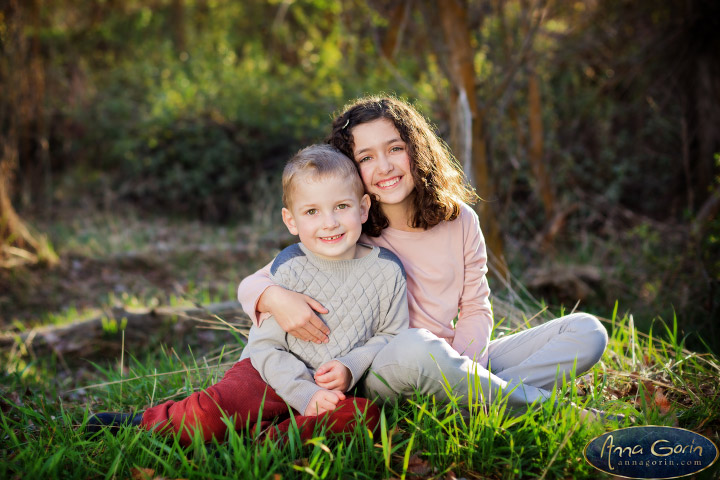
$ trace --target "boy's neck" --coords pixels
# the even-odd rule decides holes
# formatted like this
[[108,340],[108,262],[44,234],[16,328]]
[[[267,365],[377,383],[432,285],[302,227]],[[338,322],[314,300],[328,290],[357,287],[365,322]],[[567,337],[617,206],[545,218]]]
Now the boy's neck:
[[355,254],[354,258],[357,259],[365,257],[368,254],[372,251],[372,247],[371,247],[367,245],[357,243],[355,249]]
[[[372,247],[361,244],[356,243],[354,247],[353,255],[349,258],[356,259],[362,258],[372,251]],[[305,246],[305,248],[318,258],[323,260],[330,261],[339,261],[346,260],[345,258],[331,257],[321,255],[314,252]]]

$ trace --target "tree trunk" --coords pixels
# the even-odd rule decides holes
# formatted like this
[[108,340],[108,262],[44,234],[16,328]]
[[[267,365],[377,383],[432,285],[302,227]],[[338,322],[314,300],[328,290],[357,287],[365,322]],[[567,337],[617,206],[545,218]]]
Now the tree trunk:
[[186,52],[187,47],[185,9],[184,0],[172,0],[170,19],[172,23],[171,28],[173,44],[177,54],[181,55]]
[[[466,150],[471,151],[472,180],[483,201],[479,202],[478,211],[489,254],[493,255],[494,272],[503,279],[508,277],[507,264],[504,255],[504,245],[499,224],[492,208],[495,197],[494,185],[490,178],[487,140],[484,125],[484,113],[479,104],[475,88],[476,78],[474,64],[474,51],[468,26],[467,9],[459,0],[438,1],[437,6],[450,60],[451,82],[459,100],[466,98],[470,113],[471,148]],[[457,116],[463,108],[453,108],[451,115]],[[468,123],[456,120],[452,124],[460,126]],[[462,138],[463,134],[455,137]]]
[[[19,161],[19,139],[18,128],[28,124],[28,116],[37,115],[39,106],[31,100],[26,102],[28,95],[41,95],[27,87],[37,86],[38,76],[30,71],[35,62],[27,60],[27,44],[23,27],[23,11],[18,0],[8,0],[2,11],[5,20],[6,34],[0,57],[0,84],[4,86],[4,94],[0,99],[0,143],[2,147],[0,154],[0,268],[10,268],[21,264],[42,262],[52,264],[57,262],[57,258],[45,239],[35,237],[16,213],[11,201],[11,189]],[[31,136],[31,128],[24,135]]]
[[393,8],[390,16],[390,20],[381,47],[382,55],[394,64],[394,59],[402,38],[402,34],[406,24],[410,9],[410,0],[403,0]]
[[[51,165],[50,160],[48,124],[46,110],[46,62],[42,52],[40,38],[42,26],[41,15],[41,0],[30,0],[26,4],[30,14],[30,23],[32,27],[32,33],[29,37],[29,47],[27,63],[27,91],[23,92],[22,98],[26,99],[28,106],[26,111],[30,115],[22,121],[21,130],[27,134],[26,148],[32,153],[26,157],[35,166],[29,171],[39,171],[38,179],[42,178],[42,183],[32,185],[33,179],[26,179],[27,192],[36,191],[35,195],[24,195],[24,198],[35,200],[36,205],[41,199],[44,209],[45,215],[49,215],[52,196]],[[18,160],[23,160],[22,153]],[[20,152],[25,151],[21,147]]]
[[548,173],[545,167],[544,158],[543,132],[542,119],[542,108],[539,89],[539,83],[537,74],[531,67],[528,78],[529,125],[530,139],[529,156],[529,160],[535,179],[537,191],[543,205],[546,220],[549,221],[553,216],[555,209],[555,196]]
[[718,171],[716,164],[715,155],[720,153],[720,81],[717,77],[720,73],[719,62],[706,54],[697,59],[694,85],[696,102],[696,122],[698,149],[695,165],[696,192],[694,197],[697,204],[701,204],[711,197],[715,175]]
[[[543,113],[540,92],[540,81],[535,66],[536,56],[533,51],[532,42],[528,46],[528,55],[526,60],[528,81],[527,87],[528,97],[528,121],[529,135],[528,158],[534,180],[534,186],[536,194],[542,204],[545,216],[546,226],[541,236],[543,249],[547,250],[551,248],[555,237],[565,222],[567,214],[563,212],[556,212],[557,208],[553,186],[545,164],[544,143],[544,132],[542,120]],[[521,0],[521,7],[525,12],[522,18],[521,25],[523,36],[530,40],[542,21],[544,13],[533,8],[528,0]]]

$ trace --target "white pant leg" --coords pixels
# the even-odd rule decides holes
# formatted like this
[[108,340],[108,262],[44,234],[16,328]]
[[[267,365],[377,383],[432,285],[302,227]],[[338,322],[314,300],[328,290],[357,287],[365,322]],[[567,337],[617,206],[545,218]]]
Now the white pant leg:
[[434,395],[439,401],[447,400],[448,396],[445,388],[448,384],[454,396],[460,400],[461,405],[467,406],[470,391],[474,398],[478,398],[481,391],[487,404],[499,395],[507,397],[509,406],[525,406],[536,401],[542,402],[550,396],[548,391],[529,385],[506,381],[493,374],[469,358],[459,354],[446,342],[425,329],[410,329],[399,334],[378,353],[361,387],[362,393],[369,398],[393,399],[399,396],[412,397],[416,391],[428,395]]
[[575,313],[548,322],[521,332],[494,340],[488,346],[489,369],[499,377],[507,381],[520,382],[547,390],[553,389],[557,379],[562,380],[563,376],[568,377],[574,367],[577,376],[590,369],[602,356],[608,341],[606,329],[594,316],[584,313]]

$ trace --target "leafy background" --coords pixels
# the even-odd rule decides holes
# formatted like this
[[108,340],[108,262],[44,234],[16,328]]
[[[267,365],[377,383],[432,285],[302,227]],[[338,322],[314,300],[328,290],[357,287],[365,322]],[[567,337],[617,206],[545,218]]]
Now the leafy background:
[[[0,19],[3,88],[2,117],[3,139],[17,155],[5,157],[4,178],[19,216],[48,238],[60,256],[60,265],[48,271],[29,266],[0,272],[0,323],[33,326],[54,315],[95,304],[111,289],[163,303],[173,283],[204,285],[214,293],[231,291],[243,272],[193,274],[192,259],[143,258],[136,266],[107,265],[130,276],[164,277],[136,287],[108,285],[74,296],[67,284],[74,265],[81,277],[94,274],[86,266],[104,256],[139,251],[179,252],[184,230],[209,232],[243,231],[225,243],[256,244],[259,238],[280,237],[278,173],[287,157],[303,145],[324,140],[333,113],[361,94],[388,92],[414,103],[453,146],[458,94],[451,75],[456,58],[438,23],[443,2],[285,0],[235,2],[220,0],[41,1],[9,2]],[[617,301],[646,330],[654,317],[678,317],[684,334],[703,333],[688,340],[696,349],[717,348],[720,263],[720,224],[716,216],[720,145],[718,115],[718,3],[698,0],[661,2],[488,0],[460,2],[472,63],[487,149],[491,192],[478,192],[500,225],[511,282],[492,281],[495,291],[517,301],[571,308],[581,299],[580,308],[608,317]],[[107,227],[126,234],[120,245],[110,248]],[[542,184],[549,184],[554,198],[550,211],[543,204]],[[42,295],[40,276],[47,276],[50,290],[58,295]],[[540,175],[530,158],[538,158],[545,173]],[[535,82],[539,99],[531,98],[530,82]],[[533,154],[537,134],[541,142],[540,154]],[[224,288],[213,284],[212,277],[223,278]],[[276,244],[261,255],[269,260]]]

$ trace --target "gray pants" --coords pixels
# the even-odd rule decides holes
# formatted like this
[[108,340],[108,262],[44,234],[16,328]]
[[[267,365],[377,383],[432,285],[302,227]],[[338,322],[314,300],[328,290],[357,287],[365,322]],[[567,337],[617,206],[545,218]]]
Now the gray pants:
[[485,369],[470,358],[459,354],[446,342],[424,329],[410,329],[399,334],[379,352],[362,384],[360,392],[369,398],[379,397],[388,401],[400,396],[412,397],[416,391],[446,401],[450,392],[465,405],[472,399],[478,399],[482,394],[482,401],[489,403],[499,395],[507,398],[508,406],[525,406],[536,401],[542,402],[550,397],[550,391],[557,383],[569,378],[572,371],[579,375],[592,367],[601,358],[608,341],[606,329],[594,316],[583,313],[575,313],[518,333],[494,340],[488,346],[489,366]]

